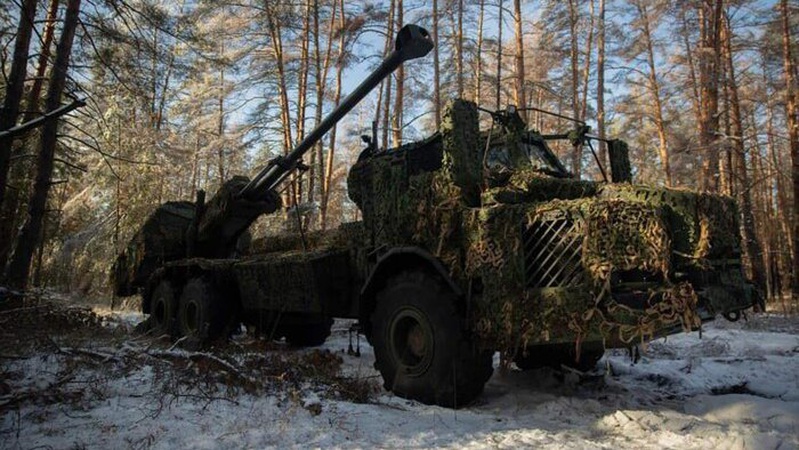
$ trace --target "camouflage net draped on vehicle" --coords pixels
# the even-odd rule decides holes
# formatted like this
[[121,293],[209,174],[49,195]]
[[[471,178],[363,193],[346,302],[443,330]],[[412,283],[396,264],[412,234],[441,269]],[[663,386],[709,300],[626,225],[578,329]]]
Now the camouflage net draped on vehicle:
[[[464,219],[470,223],[463,228],[475,230],[469,237],[469,250],[466,265],[467,276],[479,278],[484,284],[481,297],[476,303],[479,319],[474,328],[486,339],[496,343],[508,361],[531,342],[555,342],[574,341],[578,348],[584,340],[629,344],[653,338],[658,331],[675,325],[690,329],[700,325],[694,311],[698,298],[688,283],[672,284],[651,293],[645,309],[637,310],[616,302],[611,295],[611,276],[615,270],[644,269],[667,279],[671,262],[669,257],[671,245],[663,210],[638,201],[592,198],[549,202],[538,206],[502,205],[473,212]],[[524,251],[520,231],[539,221],[565,220],[574,225],[558,235],[559,244],[579,255],[579,263],[586,276],[569,285],[543,287],[529,286],[524,258],[512,257]],[[563,242],[578,242],[578,246],[570,247]]]

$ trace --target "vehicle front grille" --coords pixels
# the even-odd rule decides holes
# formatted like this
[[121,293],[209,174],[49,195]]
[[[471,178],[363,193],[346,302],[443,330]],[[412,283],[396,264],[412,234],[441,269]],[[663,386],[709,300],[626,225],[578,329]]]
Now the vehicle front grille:
[[522,234],[524,249],[526,284],[527,288],[562,287],[572,287],[583,283],[586,275],[581,263],[581,254],[582,236],[578,225],[564,217],[552,220],[536,220],[527,227],[523,227]]

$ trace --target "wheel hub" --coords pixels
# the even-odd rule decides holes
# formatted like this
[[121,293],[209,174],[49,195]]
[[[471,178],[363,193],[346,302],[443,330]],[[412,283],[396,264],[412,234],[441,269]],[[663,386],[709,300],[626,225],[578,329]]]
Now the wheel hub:
[[415,308],[408,307],[397,312],[394,317],[389,328],[389,343],[392,356],[396,362],[398,369],[411,376],[417,376],[426,372],[431,365],[434,347],[433,333],[432,328],[422,313]]
[[155,324],[159,326],[164,324],[167,322],[166,311],[166,306],[164,300],[160,298],[158,298],[153,306],[152,316]]
[[191,332],[195,332],[198,330],[198,326],[199,320],[198,315],[199,311],[197,305],[193,302],[189,302],[186,306],[185,320],[186,328]]

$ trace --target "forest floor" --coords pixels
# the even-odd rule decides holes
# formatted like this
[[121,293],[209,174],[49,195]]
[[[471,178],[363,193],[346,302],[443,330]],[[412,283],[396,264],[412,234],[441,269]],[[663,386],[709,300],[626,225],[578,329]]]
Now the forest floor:
[[373,369],[374,353],[363,338],[360,342],[360,356],[349,355],[349,321],[335,322],[333,334],[321,348],[301,350],[241,334],[227,344],[204,352],[186,351],[166,341],[132,334],[133,326],[144,317],[134,312],[112,312],[53,299],[29,301],[17,308],[0,311],[0,448],[229,448],[233,447],[462,448],[720,448],[799,449],[799,317],[765,313],[734,323],[719,320],[705,325],[702,333],[682,334],[652,342],[635,365],[624,351],[608,352],[594,371],[583,375],[546,369],[528,372],[497,369],[476,404],[455,411],[397,398],[382,390],[380,375]]

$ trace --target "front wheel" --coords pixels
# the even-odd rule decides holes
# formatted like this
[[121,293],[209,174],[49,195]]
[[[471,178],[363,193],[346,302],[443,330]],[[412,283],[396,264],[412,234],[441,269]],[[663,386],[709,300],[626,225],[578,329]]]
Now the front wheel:
[[492,352],[479,349],[466,329],[463,316],[457,307],[455,294],[437,278],[422,272],[407,272],[389,280],[385,287],[377,295],[377,304],[371,319],[376,368],[383,376],[385,388],[398,396],[447,407],[461,407],[473,401],[482,391],[493,370],[492,363]]

